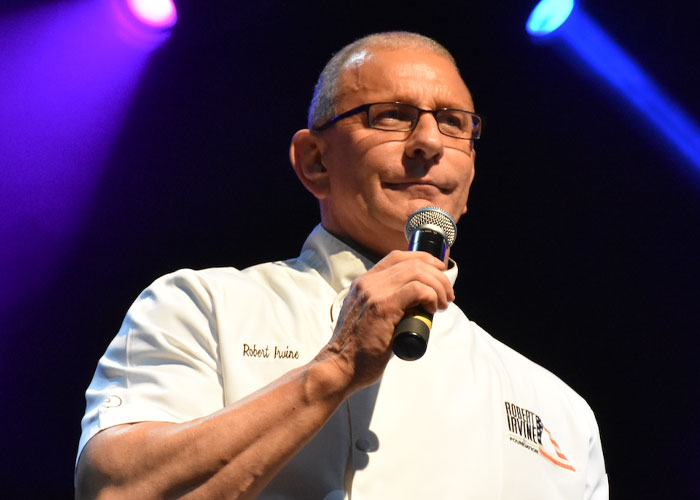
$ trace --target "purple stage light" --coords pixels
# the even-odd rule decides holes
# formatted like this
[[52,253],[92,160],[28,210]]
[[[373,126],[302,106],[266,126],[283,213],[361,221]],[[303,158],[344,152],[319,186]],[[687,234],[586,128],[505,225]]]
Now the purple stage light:
[[157,28],[165,29],[170,28],[177,22],[177,14],[175,6],[172,0],[127,0],[127,4],[130,10],[137,19],[147,25]]
[[[123,16],[115,16],[114,0],[84,0],[59,3],[0,18],[0,187],[0,317],[18,303],[29,300],[58,277],[61,264],[70,253],[99,187],[112,150],[128,112],[131,99],[155,44],[124,43]],[[11,332],[1,331],[1,341]],[[123,10],[127,10],[124,0],[120,0]]]

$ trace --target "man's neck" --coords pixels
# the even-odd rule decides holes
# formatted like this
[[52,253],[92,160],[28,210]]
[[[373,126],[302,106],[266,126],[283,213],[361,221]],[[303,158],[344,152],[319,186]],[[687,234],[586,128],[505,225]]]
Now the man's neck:
[[[373,251],[358,243],[347,235],[340,235],[324,227],[327,232],[372,262],[375,263],[382,259],[386,254],[380,254]],[[449,263],[450,248],[446,248],[444,261],[446,265]]]
[[382,259],[384,255],[379,254],[369,249],[358,243],[347,235],[338,234],[330,230],[324,226],[324,229],[330,234],[360,254],[367,259],[374,263],[375,263]]

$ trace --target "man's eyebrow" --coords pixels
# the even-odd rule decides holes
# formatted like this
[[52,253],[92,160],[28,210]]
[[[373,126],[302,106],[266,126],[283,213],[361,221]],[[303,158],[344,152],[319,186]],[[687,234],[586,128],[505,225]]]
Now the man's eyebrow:
[[401,102],[414,105],[419,107],[422,109],[442,109],[444,108],[464,110],[474,112],[474,106],[470,103],[460,103],[450,100],[439,100],[441,99],[434,100],[430,106],[421,106],[419,102],[416,101],[415,97],[402,96],[401,94],[396,94],[389,100],[384,102]]

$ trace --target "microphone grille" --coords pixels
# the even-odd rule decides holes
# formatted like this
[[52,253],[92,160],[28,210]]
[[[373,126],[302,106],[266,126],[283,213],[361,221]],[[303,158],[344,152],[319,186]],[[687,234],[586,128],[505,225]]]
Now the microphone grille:
[[437,207],[430,206],[417,210],[410,215],[406,223],[405,230],[406,239],[410,242],[415,232],[419,229],[430,229],[442,233],[445,239],[448,248],[452,246],[456,239],[457,231],[456,225],[449,213],[444,210]]

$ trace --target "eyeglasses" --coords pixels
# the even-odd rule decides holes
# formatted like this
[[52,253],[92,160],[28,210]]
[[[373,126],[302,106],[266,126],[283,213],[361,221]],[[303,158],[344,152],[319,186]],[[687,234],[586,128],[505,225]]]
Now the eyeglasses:
[[426,110],[410,104],[398,102],[364,104],[336,116],[312,130],[321,131],[326,129],[343,119],[366,111],[368,127],[385,131],[411,131],[415,129],[422,114],[429,113],[433,115],[437,123],[438,129],[441,133],[447,136],[460,139],[479,139],[481,132],[482,121],[479,115],[465,110],[446,108],[442,108],[434,110]]

